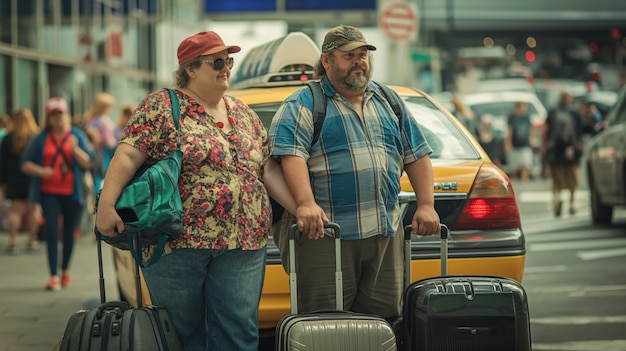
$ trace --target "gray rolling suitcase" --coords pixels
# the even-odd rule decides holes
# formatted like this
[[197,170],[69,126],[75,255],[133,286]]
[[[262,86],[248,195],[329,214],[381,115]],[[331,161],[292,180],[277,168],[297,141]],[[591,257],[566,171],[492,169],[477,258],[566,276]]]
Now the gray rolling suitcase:
[[[516,281],[505,277],[474,275],[447,275],[448,250],[447,243],[449,229],[442,223],[441,240],[441,276],[423,279],[412,283],[406,280],[407,286],[404,293],[403,320],[404,326],[403,351],[531,351],[529,311],[526,293],[521,285]],[[410,276],[410,233],[407,229],[405,251],[408,278]]]
[[336,310],[328,310],[299,314],[297,312],[297,280],[295,266],[295,248],[294,239],[297,228],[295,224],[290,228],[289,235],[290,265],[290,280],[291,314],[282,318],[277,325],[276,342],[276,350],[281,351],[306,350],[311,351],[392,351],[396,350],[396,339],[391,326],[386,320],[378,316],[355,313],[343,310],[343,290],[341,266],[341,250],[340,227],[334,223],[328,223],[324,227],[333,229],[335,234],[336,266],[336,285],[337,299]]

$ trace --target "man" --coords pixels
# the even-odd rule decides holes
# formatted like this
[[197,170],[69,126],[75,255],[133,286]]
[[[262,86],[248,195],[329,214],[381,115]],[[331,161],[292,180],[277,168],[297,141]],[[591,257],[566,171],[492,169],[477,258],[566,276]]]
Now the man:
[[[340,225],[342,232],[342,264],[345,308],[356,312],[376,314],[388,318],[400,315],[400,304],[403,288],[403,231],[398,199],[401,171],[406,171],[417,196],[418,208],[413,217],[412,231],[421,235],[432,235],[440,230],[439,218],[434,208],[433,172],[429,157],[432,151],[415,120],[402,104],[403,115],[398,119],[377,84],[371,81],[371,51],[377,48],[367,43],[362,33],[354,27],[341,25],[328,32],[323,43],[321,55],[315,70],[327,99],[326,115],[318,141],[311,145],[314,130],[312,117],[313,101],[311,90],[305,86],[287,98],[278,110],[269,131],[273,157],[280,159],[287,184],[297,203],[296,215],[298,227],[303,235],[296,237],[299,312],[333,308],[335,304],[335,280],[334,239],[324,235],[323,225],[330,220]],[[284,231],[274,238],[279,246],[284,266],[287,256],[286,240]]]
[[515,103],[514,107],[507,120],[508,127],[505,138],[505,147],[507,154],[509,173],[514,175],[518,175],[523,183],[527,183],[530,178],[530,172],[533,162],[533,155],[532,144],[535,134],[535,128],[529,115],[527,103],[520,101]]
[[573,107],[573,96],[566,91],[560,97],[559,104],[548,115],[542,135],[542,141],[541,154],[545,156],[546,161],[550,168],[550,173],[552,180],[553,206],[554,216],[559,217],[562,211],[561,190],[565,189],[569,190],[569,214],[574,215],[576,211],[575,206],[575,192],[579,183],[579,163],[583,150],[583,144],[581,134],[582,127],[581,119]]

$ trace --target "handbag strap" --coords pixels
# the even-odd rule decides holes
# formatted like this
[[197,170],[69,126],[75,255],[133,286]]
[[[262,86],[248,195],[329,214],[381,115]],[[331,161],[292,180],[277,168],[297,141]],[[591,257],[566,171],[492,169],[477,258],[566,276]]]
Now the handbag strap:
[[[142,248],[142,241],[141,232],[139,232],[134,235],[128,235],[128,242],[129,250],[134,258],[137,265],[144,268],[157,262],[162,255],[165,249],[165,246],[168,241],[168,236],[164,234],[160,236],[153,253],[152,257],[146,262],[144,262],[141,256]],[[180,112],[180,107],[179,100],[174,90],[169,88],[165,88],[167,89],[171,99],[172,117],[177,130],[180,131],[180,124],[179,120]],[[174,152],[180,152],[180,133],[178,133],[177,144],[177,150]],[[141,301],[141,297],[138,295],[138,301]]]
[[[172,115],[174,123],[176,127],[177,131],[180,131],[179,119],[180,111],[180,107],[178,98],[174,90],[169,88],[165,88],[168,90],[171,100],[171,103]],[[177,141],[177,148],[180,149],[180,136],[179,134]]]

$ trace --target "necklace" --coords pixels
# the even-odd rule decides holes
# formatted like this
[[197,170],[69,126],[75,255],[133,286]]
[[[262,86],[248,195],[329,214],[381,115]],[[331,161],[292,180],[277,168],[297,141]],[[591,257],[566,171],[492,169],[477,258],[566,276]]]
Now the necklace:
[[[189,87],[187,87],[188,90],[192,92],[194,96],[200,100],[200,101],[208,106],[209,105],[206,100],[205,100],[197,93],[192,89]],[[225,125],[222,121],[216,121],[215,124],[218,128],[223,129]]]

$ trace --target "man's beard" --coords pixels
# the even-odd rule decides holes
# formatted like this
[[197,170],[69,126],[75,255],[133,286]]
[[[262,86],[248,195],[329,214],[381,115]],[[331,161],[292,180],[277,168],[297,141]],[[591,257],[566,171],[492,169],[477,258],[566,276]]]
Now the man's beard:
[[[369,81],[370,73],[365,67],[361,66],[357,66],[350,69],[347,73],[346,77],[340,81],[344,88],[348,90],[355,91],[363,90],[367,85]],[[364,73],[356,75],[352,75],[351,72],[356,69],[360,69]],[[344,72],[339,72],[339,69],[336,69],[336,74],[339,75]]]

